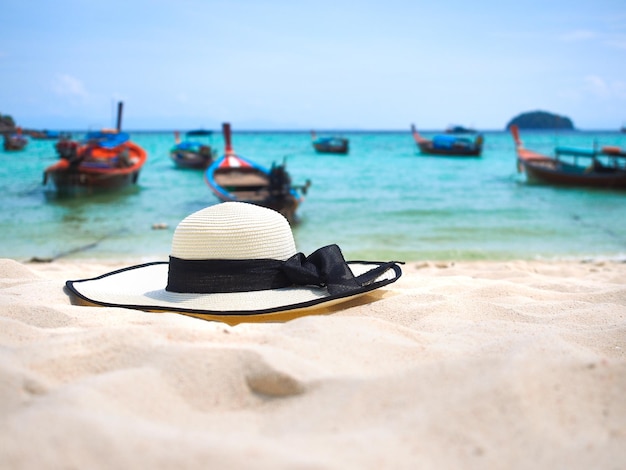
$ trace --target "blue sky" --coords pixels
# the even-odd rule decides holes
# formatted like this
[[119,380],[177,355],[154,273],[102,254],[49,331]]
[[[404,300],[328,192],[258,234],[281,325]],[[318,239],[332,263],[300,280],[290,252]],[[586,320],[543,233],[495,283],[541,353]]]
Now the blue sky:
[[124,126],[127,130],[218,128],[223,121],[230,121],[236,129],[408,129],[412,122],[424,130],[442,129],[453,123],[484,129],[503,129],[507,122],[522,111],[545,110],[570,117],[579,130],[617,129],[626,122],[626,3],[622,0],[465,1],[369,0],[299,2],[295,0],[108,0],[100,3],[92,0],[4,0],[0,28],[0,114],[10,114],[23,127],[57,129],[91,129],[114,126],[115,102],[124,101]]

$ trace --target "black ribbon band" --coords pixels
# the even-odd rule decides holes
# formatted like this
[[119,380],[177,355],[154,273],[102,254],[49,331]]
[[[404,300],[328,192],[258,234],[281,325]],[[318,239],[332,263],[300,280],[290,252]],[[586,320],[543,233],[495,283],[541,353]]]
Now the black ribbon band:
[[232,260],[187,260],[174,257],[170,257],[168,277],[167,291],[182,293],[218,293],[255,291],[280,288],[291,284],[281,270],[282,261],[269,259]]
[[170,256],[167,291],[182,293],[221,293],[259,291],[294,286],[312,285],[327,288],[331,295],[350,292],[372,283],[378,277],[393,266],[392,262],[382,264],[362,275],[355,277],[346,262],[338,245],[330,245],[319,249],[307,257],[300,252],[285,261],[270,259],[230,260],[186,260]]

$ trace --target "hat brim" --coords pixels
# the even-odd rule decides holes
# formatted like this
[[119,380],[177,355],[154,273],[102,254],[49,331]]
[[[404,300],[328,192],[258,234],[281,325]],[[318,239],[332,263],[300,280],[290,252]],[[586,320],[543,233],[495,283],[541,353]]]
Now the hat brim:
[[[196,294],[178,293],[166,291],[164,287],[167,283],[168,269],[168,262],[155,262],[130,267],[108,273],[95,278],[67,281],[66,285],[70,292],[84,302],[101,306],[119,307],[150,311],[166,311],[218,319],[225,317],[244,319],[238,317],[265,316],[289,312],[305,313],[309,310],[321,307],[329,307],[352,299],[394,282],[401,276],[401,268],[395,264],[370,284],[340,294],[330,295],[326,288],[313,286],[301,286],[259,291],[224,293]],[[347,264],[356,277],[383,264],[378,262],[355,261]]]

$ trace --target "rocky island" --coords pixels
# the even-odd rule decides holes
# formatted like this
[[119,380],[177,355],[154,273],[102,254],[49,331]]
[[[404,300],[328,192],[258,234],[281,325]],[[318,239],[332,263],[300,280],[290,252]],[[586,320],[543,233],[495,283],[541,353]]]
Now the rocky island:
[[0,134],[8,133],[16,131],[15,130],[15,123],[12,117],[8,115],[4,115],[0,113]]
[[575,130],[574,126],[570,118],[544,111],[534,111],[520,114],[511,120],[506,127],[507,131],[512,125],[516,125],[521,129],[556,129]]

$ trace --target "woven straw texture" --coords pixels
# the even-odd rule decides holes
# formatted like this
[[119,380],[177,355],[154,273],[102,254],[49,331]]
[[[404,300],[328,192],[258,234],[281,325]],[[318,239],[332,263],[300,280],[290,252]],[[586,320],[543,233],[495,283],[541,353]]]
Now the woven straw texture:
[[171,255],[178,258],[189,259],[275,259],[284,261],[296,253],[296,247],[288,221],[279,213],[270,209],[246,203],[234,202],[226,202],[203,209],[190,215],[179,224],[173,236]]

